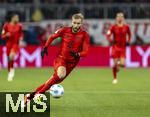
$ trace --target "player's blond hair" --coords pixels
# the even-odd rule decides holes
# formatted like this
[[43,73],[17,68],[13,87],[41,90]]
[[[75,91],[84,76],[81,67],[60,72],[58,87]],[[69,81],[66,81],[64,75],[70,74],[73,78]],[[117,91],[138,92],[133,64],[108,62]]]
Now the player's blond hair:
[[72,19],[81,19],[82,22],[84,19],[84,17],[82,13],[76,13],[78,14],[74,14],[72,17]]

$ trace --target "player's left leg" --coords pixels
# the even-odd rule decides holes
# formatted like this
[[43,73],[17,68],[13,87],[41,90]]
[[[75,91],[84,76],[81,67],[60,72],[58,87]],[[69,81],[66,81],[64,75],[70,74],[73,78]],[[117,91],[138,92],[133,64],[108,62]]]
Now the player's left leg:
[[121,58],[120,59],[120,67],[123,67],[124,69],[125,65],[125,58],[123,57]]

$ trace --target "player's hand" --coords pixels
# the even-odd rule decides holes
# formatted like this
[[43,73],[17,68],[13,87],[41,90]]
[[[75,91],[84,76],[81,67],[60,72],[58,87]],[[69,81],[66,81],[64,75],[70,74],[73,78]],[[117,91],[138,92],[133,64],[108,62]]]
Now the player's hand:
[[72,56],[75,58],[79,58],[80,57],[79,53],[71,51],[70,54]]
[[47,47],[44,47],[41,52],[41,56],[43,60],[45,54],[48,55]]
[[26,45],[26,44],[23,40],[19,40],[19,47],[25,47]]

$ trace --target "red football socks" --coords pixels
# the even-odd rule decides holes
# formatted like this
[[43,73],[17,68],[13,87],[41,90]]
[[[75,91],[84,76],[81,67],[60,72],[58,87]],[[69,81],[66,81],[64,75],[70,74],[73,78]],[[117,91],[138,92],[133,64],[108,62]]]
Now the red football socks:
[[11,68],[13,68],[14,61],[12,60],[8,62],[8,70],[9,72]]
[[117,77],[117,67],[115,65],[112,70],[113,70],[113,76],[115,80]]

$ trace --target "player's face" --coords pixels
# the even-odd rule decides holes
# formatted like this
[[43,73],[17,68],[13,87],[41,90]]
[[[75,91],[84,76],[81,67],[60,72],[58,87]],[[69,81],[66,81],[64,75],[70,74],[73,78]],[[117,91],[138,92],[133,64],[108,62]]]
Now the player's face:
[[19,16],[18,15],[14,15],[11,20],[11,21],[15,23],[19,22]]
[[118,13],[116,17],[116,21],[119,22],[123,22],[124,20],[124,14],[122,13]]
[[74,32],[77,32],[81,26],[82,24],[82,20],[80,19],[74,19],[73,17],[72,22],[72,28]]

